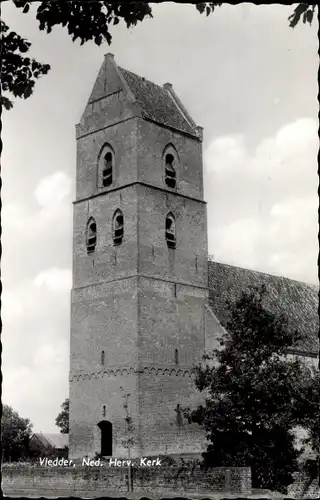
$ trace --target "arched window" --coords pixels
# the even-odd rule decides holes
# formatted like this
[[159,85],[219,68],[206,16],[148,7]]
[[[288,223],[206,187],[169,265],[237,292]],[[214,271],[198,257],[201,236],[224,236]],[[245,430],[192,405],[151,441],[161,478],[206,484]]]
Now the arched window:
[[105,417],[106,417],[106,405],[103,405],[102,410],[102,416]]
[[86,239],[87,253],[93,253],[95,250],[97,239],[97,232],[96,223],[94,219],[90,218],[87,225],[87,232]]
[[114,151],[110,144],[104,144],[98,156],[97,182],[98,188],[102,188],[109,187],[113,182],[114,178],[115,156]]
[[176,234],[175,219],[172,213],[170,213],[166,216],[165,229],[165,235],[168,248],[173,248],[173,250],[176,246]]
[[115,213],[113,217],[113,241],[115,246],[117,246],[121,244],[123,239],[124,231],[124,220],[122,212],[118,209]]
[[112,434],[112,426],[111,422],[102,420],[98,424],[99,429],[100,427],[101,435],[101,453],[100,451],[101,456],[112,456],[112,443],[113,439]]
[[101,365],[104,366],[105,364],[105,353],[103,350],[101,353]]
[[112,184],[113,176],[113,159],[112,154],[109,150],[104,156],[103,161],[102,179],[102,183],[103,187],[107,187],[111,185]]
[[166,186],[172,189],[176,188],[177,182],[177,175],[179,171],[179,157],[176,148],[171,144],[167,144],[164,150],[162,157],[164,166],[165,182]]
[[178,365],[179,363],[179,356],[178,349],[175,349],[175,364]]
[[175,188],[176,186],[176,171],[174,167],[174,157],[171,153],[167,153],[165,156],[165,182],[167,186],[171,188]]

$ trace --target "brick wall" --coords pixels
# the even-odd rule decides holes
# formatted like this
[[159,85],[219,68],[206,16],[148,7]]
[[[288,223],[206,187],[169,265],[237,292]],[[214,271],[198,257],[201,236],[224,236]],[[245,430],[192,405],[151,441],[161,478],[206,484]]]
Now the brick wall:
[[[124,492],[128,491],[128,469],[124,467],[104,467],[48,468],[32,467],[9,468],[3,467],[2,474],[2,487],[5,494],[18,494],[29,490],[38,491],[45,495],[46,492],[53,494],[93,491],[113,491]],[[214,468],[208,471],[204,471],[199,468],[162,466],[162,467],[138,468],[132,469],[132,477],[133,491],[142,492],[146,491],[161,492],[177,491],[196,492],[227,492],[249,494],[251,490],[251,474],[249,468]]]
[[202,143],[196,139],[184,135],[162,126],[159,126],[149,121],[137,118],[137,132],[138,172],[139,180],[160,187],[167,189],[164,179],[164,165],[163,154],[167,145],[172,144],[177,152],[178,162],[175,162],[175,166],[177,179],[177,186],[171,191],[181,194],[199,199],[203,199],[203,181],[202,158]]
[[[111,57],[107,55],[76,131],[77,145],[76,201],[74,207],[73,254],[73,287],[71,297],[70,400],[70,459],[101,452],[101,436],[97,425],[103,418],[112,423],[113,456],[121,456],[123,439],[125,435],[122,390],[130,395],[130,412],[134,427],[132,456],[137,458],[140,454],[203,452],[201,432],[192,427],[177,428],[175,409],[178,403],[182,408],[191,405],[195,388],[190,376],[192,365],[198,363],[204,350],[205,338],[204,304],[207,298],[207,232],[206,205],[203,200],[202,143],[197,139],[143,119]],[[177,185],[170,189],[165,182],[165,152],[169,143],[174,151]],[[124,237],[120,247],[114,247],[112,237],[112,217],[118,207],[122,211],[124,219]],[[113,153],[113,178],[110,187],[102,187],[101,176],[105,146]],[[165,237],[165,224],[167,212],[173,212],[176,222],[176,250],[168,249]],[[86,245],[87,222],[91,216],[96,220],[97,238],[95,251],[88,255]],[[149,184],[131,185],[137,181]],[[101,364],[101,351],[106,361]]]
[[[128,491],[128,469],[124,467],[105,467],[45,468],[25,466],[11,467],[4,465],[2,469],[2,488],[5,495],[26,493],[30,491],[38,492],[42,495],[51,494],[72,494],[84,492],[110,492],[115,491],[124,493]],[[230,493],[246,495],[251,494],[251,473],[249,468],[214,468],[205,471],[201,469],[183,466],[161,466],[163,467],[135,468],[131,471],[133,491],[140,492],[168,492],[181,491],[188,492],[204,492]],[[318,479],[314,481],[305,492],[306,477],[297,471],[294,475],[295,480],[293,484],[289,486],[287,496],[291,498],[316,498],[320,496]]]
[[227,492],[247,494],[251,492],[251,473],[249,468],[215,468],[205,471],[199,468],[188,467],[175,467],[147,468],[136,468],[132,470],[133,491],[153,491],[157,492],[168,491],[205,492]]

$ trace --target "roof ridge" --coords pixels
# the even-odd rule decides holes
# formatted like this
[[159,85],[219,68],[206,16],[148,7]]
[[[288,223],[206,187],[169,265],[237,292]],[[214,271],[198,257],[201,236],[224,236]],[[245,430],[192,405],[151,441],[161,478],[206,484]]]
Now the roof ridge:
[[152,84],[153,85],[154,85],[160,89],[164,91],[166,90],[160,85],[144,77],[139,75],[139,74],[121,67],[119,66],[118,65],[118,69],[120,69],[120,71],[124,71],[133,75],[141,79],[142,80]]
[[191,128],[195,128],[195,125],[191,117],[192,116],[189,116],[187,112],[184,108],[181,102],[177,96],[171,91],[167,89],[164,89],[168,94],[171,98],[177,108],[187,122]]
[[256,273],[268,276],[272,276],[276,278],[280,278],[308,286],[314,288],[319,289],[319,285],[309,283],[285,276],[275,274],[257,270],[253,269],[249,269],[244,267],[234,265],[216,261],[208,260],[209,263],[216,264],[242,270]]

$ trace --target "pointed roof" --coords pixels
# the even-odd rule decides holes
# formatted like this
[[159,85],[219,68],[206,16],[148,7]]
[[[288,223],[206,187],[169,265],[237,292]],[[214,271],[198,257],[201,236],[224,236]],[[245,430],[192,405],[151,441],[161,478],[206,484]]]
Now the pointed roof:
[[198,127],[192,119],[174,91],[171,84],[167,83],[162,86],[160,86],[130,71],[119,67],[114,60],[113,54],[106,54],[104,62],[101,67],[96,80],[88,102],[89,104],[114,94],[124,91],[131,103],[135,103],[136,116],[140,116],[145,119],[190,135],[201,140],[202,140],[202,127]]
[[135,99],[141,107],[144,118],[149,119],[155,122],[187,133],[191,135],[197,136],[196,130],[196,125],[183,106],[175,94],[172,87],[166,84],[162,87],[136,74],[122,68],[119,68]]
[[45,448],[53,448],[62,449],[69,445],[69,436],[68,434],[56,433],[34,433],[31,438],[31,439],[35,437],[36,438],[40,441]]
[[270,302],[270,309],[276,313],[286,312],[289,323],[289,328],[297,329],[303,336],[293,351],[306,355],[319,355],[319,340],[318,336],[319,324],[318,308],[319,304],[319,291],[318,287],[284,277],[272,275],[216,262],[209,261],[208,265],[209,283],[209,300],[210,306],[220,322],[224,324],[228,317],[228,300],[234,301],[240,298],[243,290],[253,286],[266,285]]

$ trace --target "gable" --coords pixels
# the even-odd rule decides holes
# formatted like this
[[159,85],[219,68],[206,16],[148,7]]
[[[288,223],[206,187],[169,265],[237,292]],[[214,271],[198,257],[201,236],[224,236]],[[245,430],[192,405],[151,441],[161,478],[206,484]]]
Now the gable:
[[288,316],[289,328],[296,329],[302,334],[302,339],[296,346],[295,351],[316,356],[319,354],[319,345],[318,332],[319,328],[318,305],[318,291],[316,287],[287,278],[271,275],[215,262],[208,262],[209,291],[209,302],[212,310],[222,324],[226,322],[228,315],[227,300],[235,301],[240,297],[243,290],[253,286],[266,284],[270,302],[270,309],[277,313],[285,312]]
[[42,433],[34,433],[30,439],[30,444],[32,444],[38,447],[38,446],[42,448],[48,449],[52,447],[52,446]]
[[133,117],[141,117],[145,119],[189,135],[202,141],[202,133],[188,113],[173,90],[171,84],[166,84],[162,86],[157,85],[125,69],[118,67],[112,54],[106,54],[104,61],[99,71],[85,109],[77,129],[77,137]]
[[68,434],[56,433],[34,433],[30,439],[30,443],[35,443],[38,447],[39,445],[46,449],[56,448],[58,449],[62,449],[67,446],[68,446],[69,438]]
[[107,96],[124,90],[124,85],[121,79],[113,61],[111,57],[106,57],[100,69],[93,88],[89,98],[88,103],[90,104]]
[[96,79],[88,101],[81,117],[80,121],[76,126],[76,137],[79,138],[91,133],[141,115],[140,111],[134,103],[134,98],[131,92],[113,59],[112,55],[107,55],[104,60]]
[[62,449],[67,446],[69,442],[69,438],[68,434],[58,433],[48,433],[44,435],[46,436],[45,437],[52,447],[60,449]]

